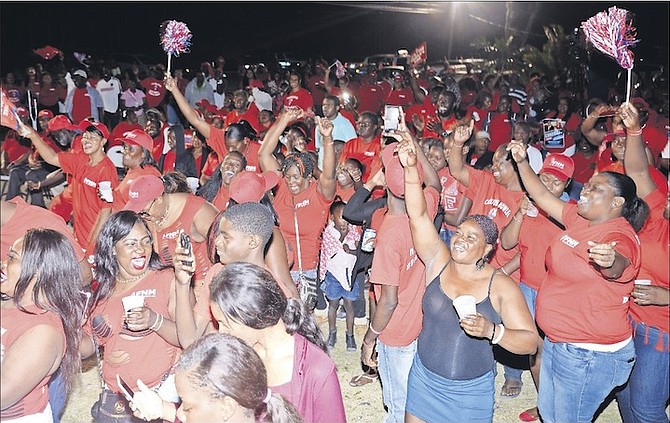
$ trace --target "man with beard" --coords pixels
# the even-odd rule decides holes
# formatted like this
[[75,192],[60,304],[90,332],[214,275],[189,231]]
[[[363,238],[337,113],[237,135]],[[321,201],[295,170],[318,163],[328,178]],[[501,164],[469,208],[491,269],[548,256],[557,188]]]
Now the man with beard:
[[[444,139],[449,134],[460,124],[468,119],[458,119],[455,113],[456,95],[450,91],[443,90],[437,97],[436,108],[437,116],[439,120],[430,120],[425,123],[427,129]],[[424,137],[426,137],[427,133],[424,133]]]
[[[355,138],[356,136],[356,132],[352,124],[340,112],[340,101],[338,97],[333,95],[327,95],[322,103],[322,106],[324,117],[328,119],[332,122],[334,127],[333,132],[333,139],[338,140],[342,140],[346,142]],[[316,147],[319,153],[319,168],[322,168],[323,156],[323,151],[322,138],[319,132],[317,130],[315,139]]]

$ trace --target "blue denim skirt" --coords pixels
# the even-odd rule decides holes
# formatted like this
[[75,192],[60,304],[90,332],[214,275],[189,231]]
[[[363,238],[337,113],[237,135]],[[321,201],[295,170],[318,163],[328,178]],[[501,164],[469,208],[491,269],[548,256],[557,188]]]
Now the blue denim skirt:
[[493,370],[477,378],[465,380],[454,380],[445,378],[432,372],[423,366],[417,352],[414,359],[409,375],[406,408],[407,412],[427,422],[444,423],[452,422],[456,423],[467,422],[492,422],[493,416],[495,385],[495,375]]

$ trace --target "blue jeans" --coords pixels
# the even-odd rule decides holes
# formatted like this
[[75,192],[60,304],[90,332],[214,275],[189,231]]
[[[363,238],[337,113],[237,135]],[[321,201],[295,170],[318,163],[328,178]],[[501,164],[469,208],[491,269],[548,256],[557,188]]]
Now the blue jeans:
[[[670,395],[670,354],[668,350],[669,336],[656,328],[632,321],[635,334],[634,342],[637,359],[629,380],[624,389],[617,394],[617,400],[624,423],[669,422],[665,412],[666,404]],[[657,350],[656,345],[661,340],[662,351]]]
[[49,401],[52,410],[54,423],[58,423],[63,412],[67,401],[67,394],[64,377],[62,375],[59,368],[53,375],[48,385]]
[[628,379],[635,362],[635,347],[632,341],[616,352],[599,352],[585,349],[566,343],[554,343],[545,337],[540,373],[541,383],[539,387],[538,402],[539,411],[544,423],[565,422],[591,422],[597,410],[606,398],[615,388],[624,384]]
[[404,422],[408,379],[410,370],[413,362],[417,347],[417,340],[415,340],[407,346],[401,347],[396,347],[388,346],[379,340],[377,340],[378,363],[378,371],[381,379],[383,392],[383,400],[388,409],[388,414],[384,423],[400,423]]
[[[535,319],[535,313],[537,293],[538,291],[530,287],[522,282],[520,282],[519,287],[522,293],[523,294],[532,317]],[[504,365],[504,371],[505,379],[520,381],[522,376],[523,369],[521,369]]]

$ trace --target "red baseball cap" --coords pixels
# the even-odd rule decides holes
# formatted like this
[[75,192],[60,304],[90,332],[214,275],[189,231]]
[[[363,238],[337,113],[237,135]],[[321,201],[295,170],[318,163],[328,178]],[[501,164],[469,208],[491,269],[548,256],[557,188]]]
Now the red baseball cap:
[[229,188],[230,198],[234,200],[239,204],[247,202],[259,202],[267,191],[275,187],[279,181],[279,174],[274,171],[268,171],[261,173],[246,171],[242,171],[233,177]]
[[103,124],[99,122],[91,121],[85,119],[80,122],[81,123],[77,126],[84,132],[91,126],[95,127],[98,130],[102,133],[103,137],[103,138],[108,139],[110,138],[110,133],[107,127]]
[[130,210],[139,213],[152,201],[164,193],[164,187],[162,179],[154,175],[143,175],[131,183],[129,189],[129,200],[126,204],[123,210]]
[[30,115],[29,111],[26,108],[22,107],[17,107],[16,112],[17,115],[22,118],[29,117]]
[[57,115],[48,122],[48,130],[54,132],[52,131],[64,130],[62,129],[71,130],[75,130],[79,128],[72,123],[68,117],[64,115]]
[[38,112],[38,119],[41,118],[46,117],[50,119],[52,119],[54,116],[53,112],[51,110],[45,109]]
[[549,154],[545,159],[539,173],[547,173],[552,175],[564,182],[573,177],[575,167],[572,158],[563,154]]
[[153,147],[153,139],[143,130],[138,129],[134,129],[123,133],[122,137],[116,139],[115,141],[120,142],[136,145],[140,146],[149,151],[152,151]]
[[606,134],[603,138],[603,143],[611,142],[612,141],[617,137],[626,137],[626,132],[622,130],[618,130],[614,132]]
[[[404,169],[399,160],[395,151],[398,144],[397,142],[387,145],[382,151],[382,162],[385,168],[384,173],[386,184],[392,194],[398,197],[403,197],[405,188],[404,183]],[[420,180],[423,181],[423,171],[421,163],[417,161],[417,167],[419,172]]]

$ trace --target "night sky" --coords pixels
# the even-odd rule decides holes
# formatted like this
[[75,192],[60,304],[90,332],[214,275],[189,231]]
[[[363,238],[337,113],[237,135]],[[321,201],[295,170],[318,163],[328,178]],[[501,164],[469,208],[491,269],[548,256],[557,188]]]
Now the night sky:
[[[156,62],[165,60],[158,38],[158,27],[163,20],[174,19],[186,22],[193,33],[191,52],[175,60],[177,67],[193,66],[223,54],[231,64],[246,54],[258,55],[264,52],[291,51],[301,58],[324,56],[329,59],[337,58],[342,61],[359,60],[370,54],[394,52],[399,48],[413,49],[422,41],[427,41],[429,62],[439,60],[451,50],[451,57],[470,56],[470,44],[476,37],[502,37],[506,13],[505,2],[444,3],[434,2],[286,2],[204,3],[192,2],[56,3],[6,3],[0,4],[0,73],[4,76],[8,71],[19,69],[40,59],[31,51],[47,44],[57,47],[70,57],[75,50],[89,54],[120,53],[141,53],[151,56]],[[540,46],[546,41],[542,26],[553,22],[563,26],[567,32],[598,12],[615,4],[600,2],[512,2],[509,27],[525,31],[532,12],[537,7],[535,22],[528,30],[528,43]],[[642,41],[633,51],[648,62],[668,64],[668,2],[616,3],[636,14],[634,24]]]

